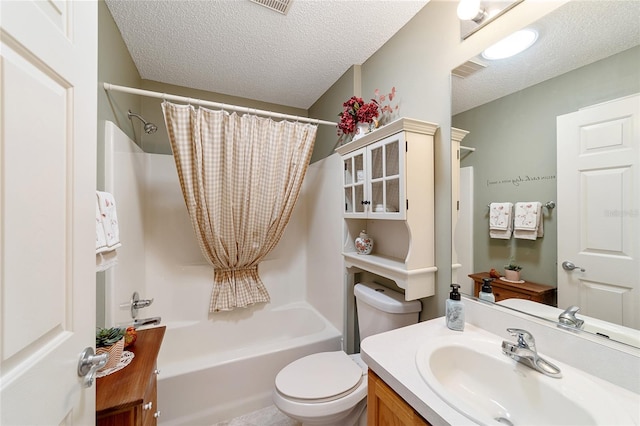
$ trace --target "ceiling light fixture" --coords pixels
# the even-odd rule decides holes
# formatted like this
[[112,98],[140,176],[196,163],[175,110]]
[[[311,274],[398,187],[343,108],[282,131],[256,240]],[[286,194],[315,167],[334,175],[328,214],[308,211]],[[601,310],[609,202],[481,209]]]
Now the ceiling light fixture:
[[538,38],[538,34],[535,30],[529,29],[525,29],[516,32],[496,43],[482,52],[482,57],[489,60],[496,60],[510,57],[520,53],[533,45]]
[[473,21],[479,24],[486,16],[486,10],[480,7],[480,0],[460,0],[457,9],[457,15],[460,20],[468,21],[469,20]]

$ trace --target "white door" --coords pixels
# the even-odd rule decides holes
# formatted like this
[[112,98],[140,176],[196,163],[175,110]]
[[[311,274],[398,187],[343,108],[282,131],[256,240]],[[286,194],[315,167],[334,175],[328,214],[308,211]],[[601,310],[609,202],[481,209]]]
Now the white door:
[[25,424],[32,425],[93,424],[95,420],[95,386],[86,388],[77,373],[79,357],[84,348],[95,345],[95,221],[97,54],[97,1],[9,1],[1,0],[0,5],[0,123],[0,424],[5,425]]
[[[583,314],[634,328],[640,327],[640,94],[586,108],[557,118],[558,244],[558,307],[563,308],[577,304]],[[570,262],[577,267],[573,269],[564,262]]]

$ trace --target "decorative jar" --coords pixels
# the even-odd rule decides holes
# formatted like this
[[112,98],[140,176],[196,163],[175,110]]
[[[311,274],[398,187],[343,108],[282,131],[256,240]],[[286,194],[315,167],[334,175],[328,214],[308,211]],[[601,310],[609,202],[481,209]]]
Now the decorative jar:
[[362,230],[359,235],[355,240],[355,244],[356,252],[359,254],[367,255],[371,253],[374,243],[372,238],[368,236],[365,230]]

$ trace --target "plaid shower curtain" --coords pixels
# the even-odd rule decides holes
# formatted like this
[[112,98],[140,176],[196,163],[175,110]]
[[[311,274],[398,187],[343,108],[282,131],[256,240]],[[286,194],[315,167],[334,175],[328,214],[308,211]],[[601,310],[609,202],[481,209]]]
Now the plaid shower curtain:
[[271,300],[258,272],[258,264],[277,244],[289,220],[300,190],[311,155],[317,130],[316,125],[273,120],[246,114],[241,116],[233,113],[170,103],[165,101],[162,106],[185,203],[203,255],[214,268],[213,289],[210,304],[210,312],[224,311]]

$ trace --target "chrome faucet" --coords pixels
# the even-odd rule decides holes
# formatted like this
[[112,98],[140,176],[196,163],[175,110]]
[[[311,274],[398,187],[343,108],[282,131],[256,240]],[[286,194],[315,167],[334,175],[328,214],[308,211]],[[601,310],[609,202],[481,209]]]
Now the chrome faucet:
[[517,337],[517,343],[506,341],[502,341],[502,352],[516,361],[525,365],[541,373],[554,378],[558,378],[562,377],[560,368],[540,357],[537,352],[535,345],[535,339],[528,331],[520,329],[508,328],[507,331],[513,336]]
[[138,314],[138,309],[145,308],[149,306],[153,303],[154,299],[140,299],[139,295],[137,291],[135,291],[132,296],[130,302],[130,310],[132,318],[136,318]]
[[578,319],[575,315],[580,309],[578,306],[572,305],[560,314],[558,318],[560,324],[571,327],[579,329],[583,328],[584,324],[584,320]]
[[133,323],[133,327],[137,329],[138,328],[143,326],[152,325],[159,325],[161,321],[161,317],[149,317],[151,318],[139,319],[134,319]]

